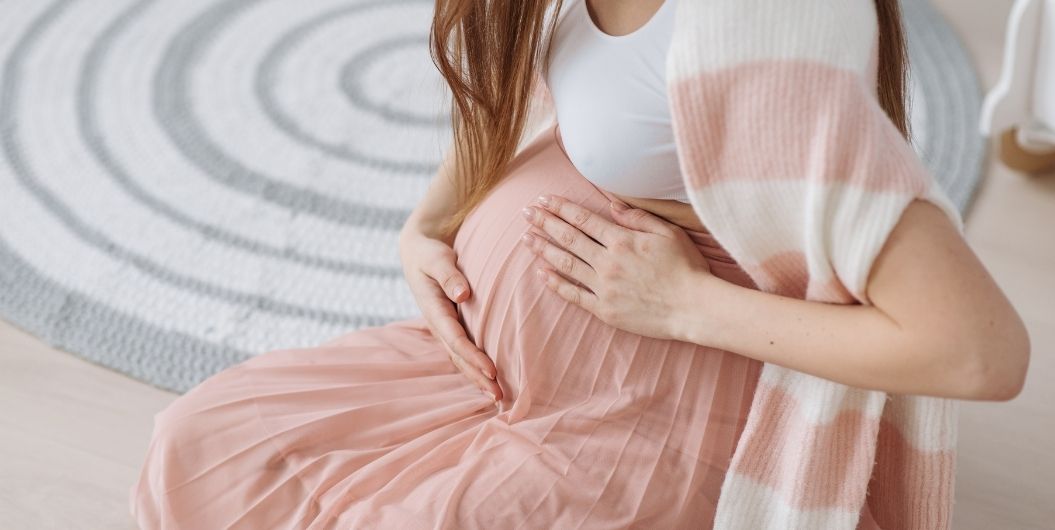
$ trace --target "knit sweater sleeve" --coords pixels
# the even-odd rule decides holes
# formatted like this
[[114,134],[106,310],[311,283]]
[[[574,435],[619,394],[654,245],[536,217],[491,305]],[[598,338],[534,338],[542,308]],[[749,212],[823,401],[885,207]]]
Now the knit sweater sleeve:
[[[869,303],[866,286],[871,267],[906,207],[917,198],[937,205],[962,232],[960,215],[878,102],[876,86],[879,30],[875,0],[678,0],[674,37],[667,64],[667,80],[680,165],[693,208],[703,224],[764,291],[797,298],[833,303]],[[856,528],[866,502],[881,528],[933,529],[950,527],[955,454],[957,402],[945,399],[895,395],[855,388],[766,362],[742,433],[722,487],[715,520],[715,528]]]
[[880,105],[875,94],[879,35],[874,0],[748,0],[744,1],[682,2],[668,67],[675,133],[692,202],[701,220],[755,278],[763,290],[813,300],[868,303],[866,285],[871,265],[906,206],[916,198],[937,204],[961,231],[962,219],[916,153]]

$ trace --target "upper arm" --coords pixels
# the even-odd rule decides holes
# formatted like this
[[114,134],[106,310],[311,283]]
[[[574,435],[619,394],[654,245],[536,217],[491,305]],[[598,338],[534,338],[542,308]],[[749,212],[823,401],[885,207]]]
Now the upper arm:
[[1020,318],[1007,298],[946,214],[930,201],[916,199],[908,205],[884,244],[870,271],[866,288],[868,297],[874,306],[896,322],[925,351],[935,352],[935,363],[950,369],[966,368],[1001,381],[1023,372],[1029,349],[1028,336]]

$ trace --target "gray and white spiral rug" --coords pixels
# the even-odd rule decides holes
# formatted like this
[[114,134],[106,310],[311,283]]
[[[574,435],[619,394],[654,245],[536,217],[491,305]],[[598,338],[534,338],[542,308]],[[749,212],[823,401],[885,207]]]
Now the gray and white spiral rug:
[[[59,348],[161,388],[182,392],[230,364],[273,349],[314,345],[344,332],[420,314],[402,278],[396,239],[403,220],[422,195],[449,141],[445,89],[427,54],[432,0],[0,0],[0,316]],[[980,175],[984,141],[974,132],[981,95],[976,77],[958,39],[924,0],[905,0],[905,11],[913,68],[913,120],[918,151],[960,206],[965,208]]]

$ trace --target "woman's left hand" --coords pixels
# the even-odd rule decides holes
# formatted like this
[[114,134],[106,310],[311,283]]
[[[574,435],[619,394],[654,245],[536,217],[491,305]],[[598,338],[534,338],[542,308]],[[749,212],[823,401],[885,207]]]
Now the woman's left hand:
[[525,244],[553,267],[539,268],[536,273],[548,287],[566,300],[586,309],[608,324],[637,334],[664,339],[678,339],[676,320],[688,303],[706,302],[685,300],[687,292],[699,291],[686,289],[687,283],[711,277],[708,264],[686,232],[678,226],[648,212],[612,202],[610,208],[615,224],[592,211],[556,195],[543,195],[536,200],[537,205],[524,207],[524,215],[535,228],[523,236]]

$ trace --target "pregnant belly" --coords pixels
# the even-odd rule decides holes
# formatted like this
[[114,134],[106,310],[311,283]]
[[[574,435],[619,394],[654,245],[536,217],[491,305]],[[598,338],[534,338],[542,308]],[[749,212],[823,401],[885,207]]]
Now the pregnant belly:
[[[495,361],[505,396],[502,405],[511,421],[542,417],[555,411],[576,410],[580,416],[640,422],[657,437],[665,436],[675,414],[690,414],[673,427],[698,434],[719,425],[725,438],[718,452],[731,451],[730,438],[739,434],[762,363],[733,353],[678,341],[653,339],[613,328],[580,307],[564,301],[533,274],[545,262],[520,242],[520,236],[531,228],[519,211],[541,193],[557,193],[608,218],[607,206],[612,196],[580,175],[556,142],[555,129],[551,127],[517,155],[504,179],[465,220],[454,241],[458,263],[473,288],[473,297],[458,307],[471,339]],[[710,262],[714,274],[742,285],[752,285],[749,277],[704,233],[688,230],[700,251]],[[700,440],[685,440],[687,444],[700,444]]]
[[[580,307],[566,302],[534,276],[534,269],[545,263],[519,240],[531,228],[519,211],[542,192],[559,194],[605,217],[611,196],[578,173],[557,142],[552,126],[516,156],[502,181],[466,219],[453,242],[460,267],[472,286],[472,297],[458,308],[471,339],[495,361],[504,395],[495,419],[537,456],[526,461],[521,469],[546,469],[562,479],[564,499],[606,491],[606,506],[622,506],[642,517],[646,511],[675,526],[668,517],[706,527],[711,519],[728,464],[745,423],[762,363],[736,354],[684,342],[643,337],[608,325]],[[744,272],[704,233],[688,231],[716,275],[745,286],[754,286]],[[681,510],[672,510],[671,501],[682,498]],[[508,456],[519,463],[523,456]]]

